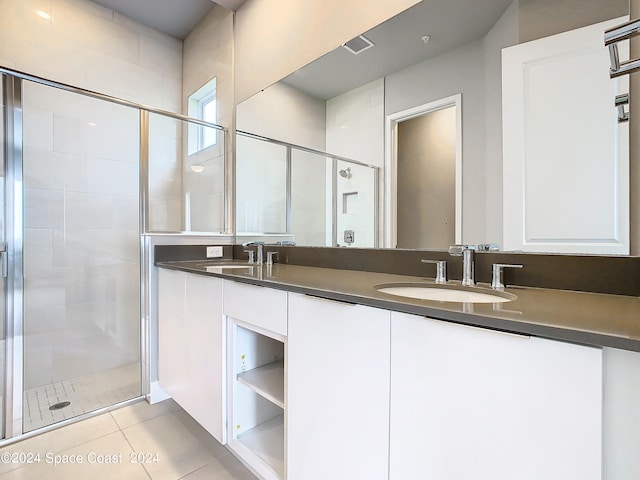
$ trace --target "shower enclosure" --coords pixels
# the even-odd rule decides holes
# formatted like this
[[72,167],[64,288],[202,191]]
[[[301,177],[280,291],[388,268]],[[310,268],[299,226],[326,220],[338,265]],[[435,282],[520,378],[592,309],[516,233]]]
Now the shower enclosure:
[[[148,383],[147,320],[147,272],[141,266],[147,255],[145,235],[158,231],[182,232],[195,225],[209,232],[221,232],[225,229],[224,196],[224,129],[219,127],[0,67],[2,86],[2,167],[0,223],[3,293],[0,297],[4,321],[0,322],[0,378],[3,386],[0,416],[5,438],[11,438],[142,396]],[[196,156],[184,154],[189,128],[210,129],[218,137],[214,146]],[[206,203],[208,214],[184,206],[188,197]],[[196,160],[201,167],[195,180],[189,167]]]

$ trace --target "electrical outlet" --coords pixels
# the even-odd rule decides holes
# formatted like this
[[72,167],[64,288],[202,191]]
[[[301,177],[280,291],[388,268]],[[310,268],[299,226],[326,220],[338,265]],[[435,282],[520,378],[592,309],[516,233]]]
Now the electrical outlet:
[[209,258],[219,258],[223,256],[223,247],[221,246],[207,246],[206,249],[206,257]]

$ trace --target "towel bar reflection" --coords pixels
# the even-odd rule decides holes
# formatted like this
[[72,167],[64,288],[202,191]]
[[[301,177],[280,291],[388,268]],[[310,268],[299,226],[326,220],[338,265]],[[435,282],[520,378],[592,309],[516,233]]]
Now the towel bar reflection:
[[618,110],[618,122],[620,123],[624,122],[629,121],[629,112],[625,110],[624,106],[629,104],[629,94],[624,94],[615,96],[615,105]]
[[640,70],[640,59],[630,60],[621,62],[619,58],[618,43],[622,41],[627,40],[635,36],[640,35],[640,20],[632,20],[616,27],[606,30],[604,34],[604,43],[609,49],[609,54],[611,63],[610,72],[610,77],[612,78],[631,73]]

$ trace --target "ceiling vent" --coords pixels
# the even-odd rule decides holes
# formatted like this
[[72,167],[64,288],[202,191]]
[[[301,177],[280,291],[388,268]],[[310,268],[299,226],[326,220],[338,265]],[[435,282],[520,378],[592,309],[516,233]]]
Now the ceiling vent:
[[342,45],[345,49],[356,55],[374,46],[374,43],[368,39],[364,35],[360,35],[356,37]]

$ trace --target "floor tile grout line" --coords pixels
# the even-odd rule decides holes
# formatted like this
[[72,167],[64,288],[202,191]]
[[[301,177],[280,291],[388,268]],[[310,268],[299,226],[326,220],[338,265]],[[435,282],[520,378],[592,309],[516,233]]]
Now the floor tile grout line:
[[[120,431],[129,447],[130,447],[131,451],[135,453],[136,451],[134,447],[131,443],[131,442],[122,429],[120,429]],[[147,469],[144,463],[139,464],[142,466],[143,470],[147,476],[150,480],[153,478],[150,473]]]

